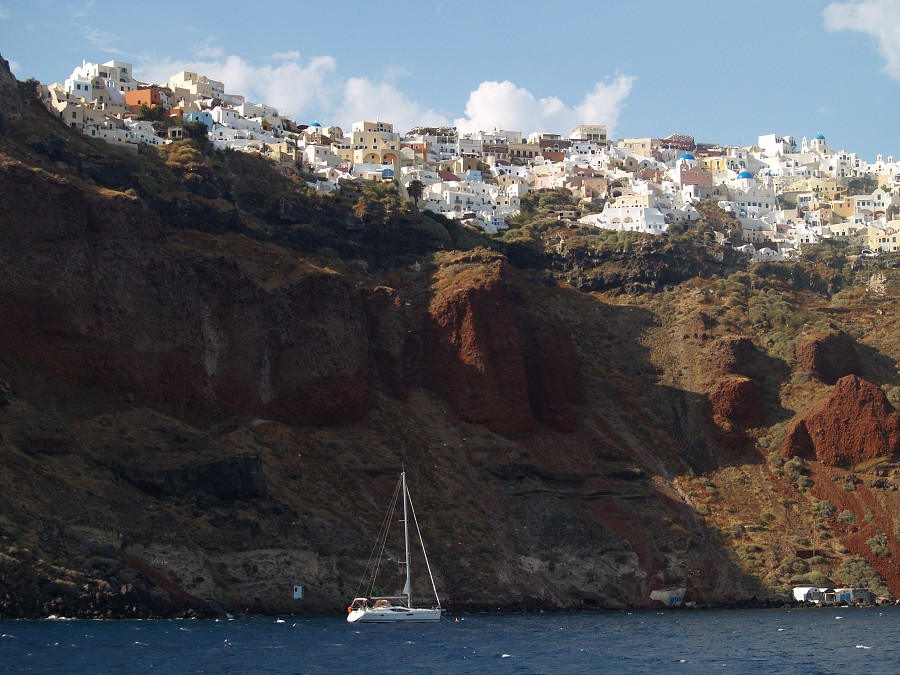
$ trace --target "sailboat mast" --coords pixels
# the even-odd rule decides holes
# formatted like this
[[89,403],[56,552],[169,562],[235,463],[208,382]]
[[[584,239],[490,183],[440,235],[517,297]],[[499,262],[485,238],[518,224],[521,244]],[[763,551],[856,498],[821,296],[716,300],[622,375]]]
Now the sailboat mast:
[[406,577],[403,591],[407,597],[407,607],[411,607],[410,556],[409,538],[408,517],[408,495],[406,483],[405,470],[401,474],[403,505],[404,539],[405,549],[405,557]]

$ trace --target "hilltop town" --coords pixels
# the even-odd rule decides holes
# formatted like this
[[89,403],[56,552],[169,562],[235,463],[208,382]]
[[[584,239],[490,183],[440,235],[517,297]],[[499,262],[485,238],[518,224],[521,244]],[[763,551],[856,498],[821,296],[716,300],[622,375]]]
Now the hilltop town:
[[127,147],[168,144],[192,133],[207,138],[216,149],[259,153],[277,163],[284,175],[306,176],[310,187],[321,193],[333,192],[346,180],[396,181],[417,206],[495,233],[508,227],[507,220],[518,212],[523,195],[530,191],[563,188],[576,198],[579,208],[558,210],[558,219],[607,229],[664,235],[674,223],[684,227],[701,218],[695,205],[707,199],[734,215],[741,227],[715,234],[717,242],[737,248],[754,261],[780,261],[802,256],[804,246],[831,239],[852,243],[865,257],[900,249],[900,162],[879,155],[873,164],[846,150],[834,150],[822,133],[798,141],[789,135],[765,134],[748,148],[696,142],[691,135],[675,133],[665,138],[608,138],[604,123],[581,124],[567,134],[500,130],[460,133],[454,128],[415,128],[402,135],[387,121],[359,121],[349,130],[288,119],[275,106],[248,102],[243,95],[226,93],[225,84],[194,72],[177,72],[164,85],[135,81],[130,63],[114,60],[99,65],[85,61],[64,82],[40,86],[42,101],[68,125],[89,136]]

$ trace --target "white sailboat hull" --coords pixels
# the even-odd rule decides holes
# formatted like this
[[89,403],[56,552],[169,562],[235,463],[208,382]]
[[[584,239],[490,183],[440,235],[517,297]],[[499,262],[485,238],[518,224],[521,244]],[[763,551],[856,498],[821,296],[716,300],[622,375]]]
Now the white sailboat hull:
[[347,621],[351,623],[380,623],[403,622],[436,622],[440,620],[442,609],[396,607],[355,609],[348,613]]

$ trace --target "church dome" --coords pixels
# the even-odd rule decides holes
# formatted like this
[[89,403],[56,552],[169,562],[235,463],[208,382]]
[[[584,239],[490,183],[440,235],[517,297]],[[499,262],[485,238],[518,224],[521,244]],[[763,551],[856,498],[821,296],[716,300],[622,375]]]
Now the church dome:
[[695,161],[697,161],[696,160],[695,156],[689,153],[683,153],[678,157],[678,161],[684,160]]
[[753,174],[747,170],[743,170],[738,174],[736,178],[739,179],[751,179],[753,178]]
[[820,133],[814,136],[814,140],[825,140],[825,136]]

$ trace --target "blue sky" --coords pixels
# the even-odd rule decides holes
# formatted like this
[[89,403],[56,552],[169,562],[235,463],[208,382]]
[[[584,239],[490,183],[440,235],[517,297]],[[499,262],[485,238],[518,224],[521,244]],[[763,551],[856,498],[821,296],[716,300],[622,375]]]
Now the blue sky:
[[505,129],[567,133],[577,123],[606,123],[613,138],[688,133],[701,142],[749,145],[762,133],[790,134],[798,138],[823,133],[833,148],[854,151],[872,162],[877,154],[900,156],[900,0],[724,0],[616,2],[560,2],[529,0],[383,2],[340,0],[320,3],[274,0],[260,3],[108,0],[0,0],[0,52],[20,79],[35,77],[44,82],[62,81],[85,59],[96,63],[116,59],[132,62],[136,79],[161,83],[180,70],[192,70],[223,81],[227,91],[279,107],[297,122],[348,125],[363,118],[393,121],[401,133],[416,124],[457,124],[462,130]]

